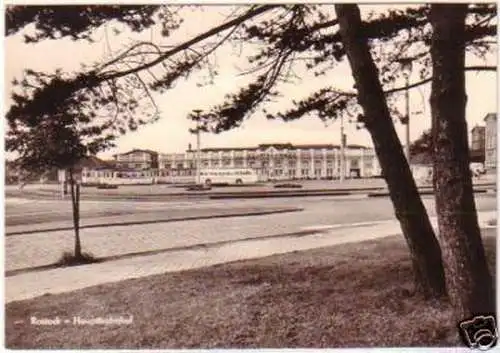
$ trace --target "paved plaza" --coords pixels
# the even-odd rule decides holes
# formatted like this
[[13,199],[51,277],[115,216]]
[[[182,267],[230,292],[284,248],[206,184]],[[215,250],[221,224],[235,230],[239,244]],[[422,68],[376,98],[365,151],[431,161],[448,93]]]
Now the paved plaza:
[[[17,300],[53,292],[67,291],[106,282],[164,272],[206,266],[218,263],[326,246],[340,243],[366,240],[400,233],[399,225],[394,219],[391,202],[388,198],[368,198],[360,196],[343,197],[249,200],[233,200],[175,203],[128,202],[120,201],[99,203],[91,201],[82,201],[82,222],[100,222],[104,226],[81,230],[83,249],[100,258],[145,252],[158,251],[155,255],[134,256],[90,265],[23,273],[6,277],[6,301]],[[69,230],[12,235],[5,238],[6,258],[6,271],[25,269],[52,264],[59,259],[63,251],[71,251],[73,244],[73,232]],[[48,213],[59,217],[36,225],[43,228],[66,221],[70,214],[58,211],[68,207],[68,202],[60,201],[25,202],[21,199],[11,199],[6,202],[7,218],[7,233],[13,229],[22,232],[23,227],[27,230],[32,230],[29,222],[22,222],[36,216],[42,216]],[[289,213],[152,223],[124,226],[105,226],[107,221],[125,221],[163,216],[180,210],[187,215],[204,210],[239,209],[279,208],[284,206],[303,210]],[[482,226],[486,226],[488,220],[496,217],[496,198],[488,195],[477,195],[476,201]],[[436,223],[433,197],[423,197],[424,202],[429,214]],[[95,210],[107,210],[112,216],[102,217]],[[13,219],[20,224],[8,226]]]

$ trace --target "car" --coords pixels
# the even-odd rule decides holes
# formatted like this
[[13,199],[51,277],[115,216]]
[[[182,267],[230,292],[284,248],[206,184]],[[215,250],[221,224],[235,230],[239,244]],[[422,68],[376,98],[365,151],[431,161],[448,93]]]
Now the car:
[[99,184],[97,187],[97,189],[117,189],[118,187],[118,185],[108,184]]
[[191,185],[186,188],[187,191],[202,191],[211,190],[211,186],[204,184],[193,184],[195,185]]
[[275,183],[274,188],[300,188],[304,187],[300,184],[296,183],[282,183],[278,184],[276,184]]

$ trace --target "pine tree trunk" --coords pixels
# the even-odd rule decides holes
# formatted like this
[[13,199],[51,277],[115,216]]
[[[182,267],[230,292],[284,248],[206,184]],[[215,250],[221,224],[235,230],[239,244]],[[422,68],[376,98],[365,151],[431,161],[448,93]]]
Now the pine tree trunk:
[[431,53],[433,64],[433,74],[431,100],[433,149],[434,185],[440,237],[446,276],[447,291],[459,321],[481,313],[494,313],[494,297],[491,276],[489,272],[481,237],[473,191],[472,177],[469,167],[470,160],[466,119],[465,60],[465,19],[468,5],[454,5],[434,4],[431,9],[430,18],[433,29],[433,35],[431,45]]
[[80,194],[79,185],[75,185],[73,170],[70,168],[69,172],[70,180],[70,187],[72,204],[72,208],[73,220],[75,236],[74,251],[74,255],[76,259],[81,259],[82,257],[81,245],[81,241],[79,233],[79,202]]
[[386,181],[395,212],[396,217],[399,221],[405,238],[410,250],[415,278],[415,290],[427,298],[436,298],[445,294],[445,284],[444,273],[439,245],[425,208],[423,204],[395,129],[379,79],[377,69],[370,54],[367,39],[363,34],[359,8],[355,5],[344,4],[335,6],[339,22],[341,35],[358,92],[358,101],[364,111],[365,125],[371,135],[376,153]]

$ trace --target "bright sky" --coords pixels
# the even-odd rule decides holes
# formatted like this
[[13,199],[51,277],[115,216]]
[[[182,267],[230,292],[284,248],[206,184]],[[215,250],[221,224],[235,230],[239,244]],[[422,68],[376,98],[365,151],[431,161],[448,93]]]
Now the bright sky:
[[[114,153],[127,151],[133,148],[146,148],[164,152],[180,152],[186,149],[189,143],[195,144],[195,138],[187,131],[194,124],[185,117],[193,109],[207,109],[213,104],[222,103],[224,95],[233,92],[250,78],[237,75],[236,65],[243,66],[240,55],[227,45],[217,55],[217,64],[221,73],[213,86],[199,88],[195,85],[199,80],[180,81],[174,89],[163,95],[155,94],[155,100],[161,112],[161,119],[156,123],[144,127],[119,139],[117,149],[105,152],[100,156],[108,158]],[[6,108],[8,108],[12,79],[21,77],[22,71],[27,68],[50,71],[60,68],[67,70],[77,70],[82,63],[91,63],[109,53],[103,30],[96,34],[96,43],[74,42],[69,40],[45,41],[35,45],[23,43],[20,36],[7,37],[5,41],[5,81]],[[303,143],[340,143],[340,122],[331,123],[327,126],[317,118],[312,117],[293,122],[270,121],[261,115],[257,114],[244,123],[243,127],[217,135],[209,134],[202,135],[202,147],[222,147],[256,145],[260,143],[280,142]],[[467,92],[468,96],[467,115],[469,130],[476,124],[482,124],[482,120],[487,113],[496,112],[497,90],[496,72],[485,72],[483,73],[467,73]],[[141,34],[143,38],[172,44],[179,40],[186,40],[220,22],[228,12],[228,8],[209,6],[202,11],[190,12],[186,16],[182,31],[175,37],[164,39],[160,38],[158,29]],[[289,86],[283,92],[286,96],[273,106],[272,110],[291,107],[291,99],[304,96],[325,84],[325,79],[330,84],[352,89],[353,82],[349,66],[345,62],[333,71],[331,75],[314,80],[308,77],[295,85]],[[415,139],[426,129],[430,127],[430,108],[428,102],[430,90],[430,84],[411,91],[411,112],[423,112],[415,116],[411,121],[411,138]],[[346,131],[348,143],[371,145],[369,134],[364,130],[357,130],[354,125],[346,124]],[[126,47],[130,40],[140,38],[127,33],[117,36],[109,35],[109,44],[112,50],[118,50]],[[404,128],[398,123],[397,128],[400,138],[404,138]],[[361,6],[365,12],[369,7]]]

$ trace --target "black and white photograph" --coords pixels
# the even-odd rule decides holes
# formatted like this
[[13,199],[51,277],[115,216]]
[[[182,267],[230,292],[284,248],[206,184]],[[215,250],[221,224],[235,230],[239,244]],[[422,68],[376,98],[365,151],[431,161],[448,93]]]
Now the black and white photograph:
[[398,348],[408,352],[419,347],[485,351],[497,347],[497,113],[498,91],[497,60],[497,3],[379,2],[218,2],[28,2],[8,1],[3,5],[4,49],[4,346],[8,349],[298,349]]

